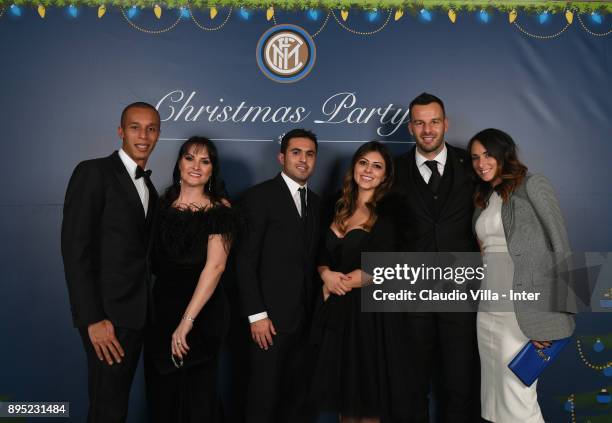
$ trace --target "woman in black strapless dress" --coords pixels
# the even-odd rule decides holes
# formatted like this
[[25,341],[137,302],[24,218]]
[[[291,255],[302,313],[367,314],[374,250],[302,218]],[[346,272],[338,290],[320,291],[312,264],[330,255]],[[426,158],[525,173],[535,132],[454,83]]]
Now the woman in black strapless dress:
[[391,220],[377,213],[376,206],[391,186],[393,177],[393,163],[388,150],[380,142],[370,142],[361,146],[353,157],[351,167],[345,177],[341,197],[335,204],[333,220],[326,230],[318,270],[323,281],[323,303],[315,314],[313,335],[319,350],[313,381],[314,398],[320,410],[338,412],[342,422],[381,423],[409,421],[406,363],[407,358],[406,334],[401,313],[374,313],[361,311],[361,252],[392,251],[396,250],[394,228]]
[[217,368],[219,351],[229,323],[229,309],[224,292],[218,284],[224,268],[231,243],[237,231],[236,215],[223,198],[216,149],[210,140],[193,136],[181,148],[174,173],[174,182],[161,199],[160,211],[156,219],[151,257],[155,280],[153,291],[153,311],[145,342],[145,368],[149,421],[167,423],[198,422],[217,423],[223,419],[217,391]]

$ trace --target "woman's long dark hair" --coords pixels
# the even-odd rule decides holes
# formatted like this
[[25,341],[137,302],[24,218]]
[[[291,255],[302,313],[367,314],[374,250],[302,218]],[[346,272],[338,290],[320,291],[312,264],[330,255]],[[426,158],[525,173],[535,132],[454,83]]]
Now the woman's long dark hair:
[[494,176],[501,178],[501,182],[493,188],[490,183],[482,180],[476,173],[472,166],[473,175],[478,182],[474,197],[475,206],[484,209],[487,205],[489,197],[493,189],[500,195],[504,202],[507,202],[510,196],[523,181],[527,173],[528,168],[518,159],[516,145],[510,135],[498,129],[488,128],[474,135],[469,141],[467,149],[470,154],[473,144],[477,141],[481,143],[489,155],[495,158],[499,166],[500,172]]
[[366,230],[370,230],[376,219],[376,207],[378,203],[390,189],[393,182],[394,176],[393,160],[387,148],[381,143],[377,141],[372,141],[364,144],[356,151],[352,158],[349,170],[345,173],[341,196],[337,202],[335,208],[334,223],[343,235],[347,229],[346,224],[348,219],[355,211],[357,207],[358,187],[354,179],[354,170],[357,163],[362,157],[371,152],[378,152],[382,156],[385,163],[385,179],[375,190],[373,197],[366,205],[370,213],[370,217],[366,222],[364,226]]
[[163,204],[169,206],[173,204],[179,196],[180,192],[180,176],[179,163],[183,156],[189,152],[194,147],[196,152],[203,148],[207,151],[212,167],[212,172],[209,180],[204,186],[203,193],[209,197],[212,204],[216,204],[220,203],[222,199],[227,199],[227,194],[224,182],[221,176],[217,149],[213,142],[207,138],[198,136],[193,136],[183,143],[179,150],[179,154],[174,167],[172,185],[167,188],[162,198]]

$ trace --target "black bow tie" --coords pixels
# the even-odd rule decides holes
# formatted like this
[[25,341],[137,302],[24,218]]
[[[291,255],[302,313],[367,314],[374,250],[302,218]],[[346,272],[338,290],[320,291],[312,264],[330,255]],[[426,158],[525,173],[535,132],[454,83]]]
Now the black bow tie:
[[148,180],[150,178],[152,171],[150,170],[143,170],[143,168],[139,166],[137,166],[136,170],[135,179],[139,179],[139,178],[143,177]]

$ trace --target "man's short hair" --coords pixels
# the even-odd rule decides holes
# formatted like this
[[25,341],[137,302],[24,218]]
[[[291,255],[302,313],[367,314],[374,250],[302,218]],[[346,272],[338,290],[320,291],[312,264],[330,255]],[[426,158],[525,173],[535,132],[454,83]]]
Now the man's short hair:
[[153,110],[156,114],[158,119],[161,123],[160,115],[158,111],[155,107],[148,103],[144,102],[135,102],[130,104],[124,108],[121,114],[121,127],[124,127],[127,113],[131,108],[143,108]]
[[444,104],[441,99],[434,95],[424,92],[412,100],[409,106],[409,119],[412,120],[412,112],[413,106],[418,105],[427,105],[432,103],[436,103],[440,105],[441,109],[445,118],[445,108]]
[[301,128],[297,128],[299,129],[294,129],[288,132],[282,137],[280,147],[280,152],[285,155],[289,144],[290,139],[295,138],[307,138],[313,141],[315,148],[315,153],[318,149],[317,136],[311,131]]

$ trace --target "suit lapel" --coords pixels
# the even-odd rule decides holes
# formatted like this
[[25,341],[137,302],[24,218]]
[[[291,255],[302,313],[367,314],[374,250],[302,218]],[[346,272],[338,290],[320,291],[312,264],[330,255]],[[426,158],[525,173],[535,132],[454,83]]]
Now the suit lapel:
[[283,179],[280,173],[276,176],[276,181],[279,187],[280,193],[280,204],[283,208],[283,212],[287,217],[287,218],[292,220],[299,229],[299,232],[303,235],[303,227],[299,213],[295,204],[295,202],[287,185]]
[[442,218],[451,206],[453,202],[456,198],[456,194],[462,192],[461,188],[465,181],[466,176],[464,171],[465,167],[464,158],[458,156],[452,148],[452,147],[446,144],[447,150],[447,166],[449,163],[453,173],[453,178],[452,187],[445,202],[444,203],[440,212],[440,218]]
[[[506,238],[508,247],[510,247],[513,234],[511,231],[512,226],[514,217],[514,203],[515,205],[514,196],[517,194],[516,190],[505,203],[503,201],[501,211],[502,224]],[[520,186],[517,191],[521,189]]]
[[[137,190],[129,174],[117,152],[115,151],[110,157],[113,164],[113,170],[116,177],[125,193],[125,198],[132,207],[137,209],[144,224],[145,218],[144,209]],[[151,195],[148,196],[151,200]]]
[[314,199],[315,194],[308,188],[307,207],[306,231],[305,238],[310,250],[312,250],[313,246],[316,245],[316,229],[319,225],[319,216],[318,212],[319,211],[315,212]]
[[152,182],[147,185],[149,192],[149,198],[147,211],[146,218],[146,223],[148,227],[150,225],[155,214],[158,201],[158,194]]

